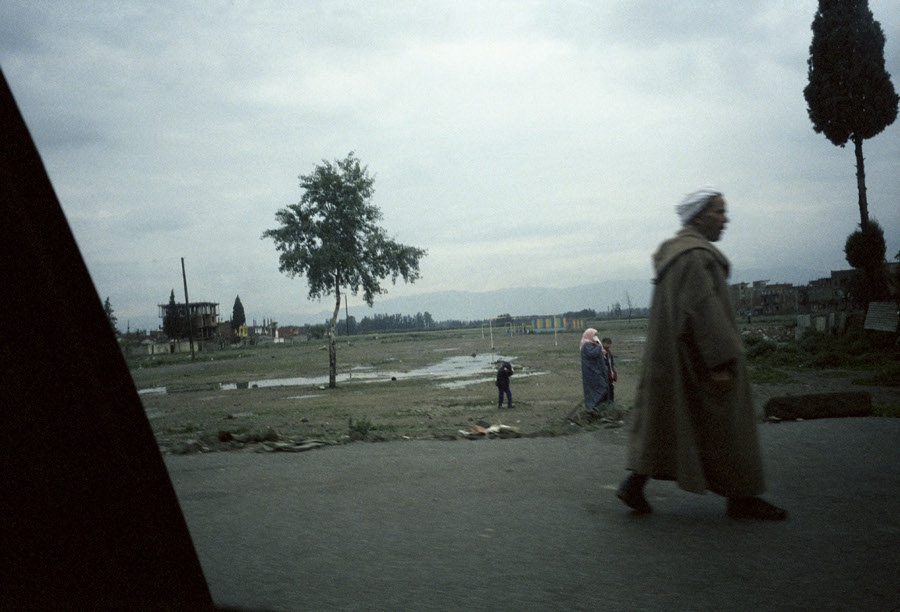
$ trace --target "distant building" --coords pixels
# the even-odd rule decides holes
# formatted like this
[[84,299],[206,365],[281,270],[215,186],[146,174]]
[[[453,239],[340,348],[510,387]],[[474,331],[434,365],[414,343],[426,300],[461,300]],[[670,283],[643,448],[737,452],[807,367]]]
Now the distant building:
[[547,316],[539,316],[532,319],[531,324],[532,330],[537,333],[556,331],[563,331],[582,330],[586,328],[585,319],[578,319],[555,315],[549,315]]
[[761,288],[760,293],[760,309],[766,314],[793,314],[797,313],[798,288],[790,284],[780,283],[768,284]]
[[267,337],[278,338],[278,325],[274,320],[264,319],[262,324],[258,325],[254,319],[253,324],[247,328],[241,335],[240,331],[238,335],[258,337]]
[[763,294],[765,289],[768,285],[769,280],[757,280],[750,283],[745,282],[731,285],[732,299],[738,314],[745,315],[752,315],[763,314]]
[[295,326],[282,326],[277,328],[277,332],[280,337],[286,338],[303,336],[307,336],[307,330],[305,327]]
[[850,287],[852,280],[856,274],[856,270],[844,270],[842,271],[832,271],[829,277],[814,280],[809,283],[809,312],[845,310],[849,307],[849,299]]
[[[810,281],[806,286],[797,286],[785,283],[771,283],[767,280],[737,283],[730,286],[733,301],[737,314],[741,316],[790,314],[811,314],[827,312],[842,312],[851,309],[850,291],[853,278],[857,275],[857,269],[831,271],[830,276]],[[889,279],[897,278],[900,268],[899,263],[887,263],[885,266]]]
[[232,328],[231,321],[219,321],[217,327],[217,333],[219,337],[224,338],[232,338],[235,334]]
[[[210,339],[216,336],[218,332],[218,303],[208,302],[193,302],[188,305],[188,312],[190,319],[192,336],[196,339]],[[171,315],[180,318],[184,317],[185,304],[158,304],[159,316],[164,322],[173,307],[177,311]]]

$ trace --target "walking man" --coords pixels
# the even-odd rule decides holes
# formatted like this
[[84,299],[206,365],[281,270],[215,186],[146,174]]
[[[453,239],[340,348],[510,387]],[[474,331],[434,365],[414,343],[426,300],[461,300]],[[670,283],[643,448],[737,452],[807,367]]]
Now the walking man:
[[647,479],[673,480],[684,490],[699,493],[709,490],[727,498],[726,512],[729,517],[765,520],[785,520],[787,512],[758,497],[764,490],[764,478],[750,384],[728,285],[729,261],[712,243],[718,241],[728,220],[723,193],[707,187],[687,195],[676,209],[683,226],[676,236],[662,243],[652,258],[656,275],[650,314],[643,371],[637,392],[629,439],[626,469],[631,471],[616,493],[625,504],[641,514],[653,511],[643,494]]

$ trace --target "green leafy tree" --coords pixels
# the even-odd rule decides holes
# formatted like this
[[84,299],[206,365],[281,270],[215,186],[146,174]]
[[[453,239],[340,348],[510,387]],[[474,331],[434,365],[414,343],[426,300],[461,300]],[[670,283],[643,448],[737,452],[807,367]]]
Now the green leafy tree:
[[234,332],[246,323],[245,311],[239,296],[237,296],[233,306],[231,322],[231,328]]
[[307,282],[309,299],[319,299],[330,294],[334,299],[334,308],[329,327],[329,387],[336,388],[336,327],[343,290],[355,295],[361,294],[369,306],[373,305],[375,296],[384,293],[381,281],[390,277],[393,284],[400,277],[406,282],[413,282],[419,278],[419,260],[426,254],[425,250],[401,244],[389,238],[377,223],[382,217],[381,210],[370,201],[374,193],[374,179],[351,151],[344,160],[324,161],[309,174],[300,176],[300,186],[304,191],[300,201],[276,212],[279,227],[263,232],[262,239],[272,238],[279,253],[279,270],[290,277],[303,276]]
[[884,53],[885,38],[880,23],[875,20],[866,0],[819,0],[818,8],[811,26],[813,33],[808,64],[809,82],[804,91],[809,117],[816,133],[823,133],[834,145],[842,147],[849,141],[854,142],[861,230],[866,231],[869,221],[864,162],[862,148],[863,140],[876,136],[896,119],[898,108],[898,96],[885,68]]
[[119,332],[117,328],[117,318],[114,314],[114,310],[111,306],[110,298],[107,297],[104,303],[104,311],[107,317],[113,332],[118,334]]

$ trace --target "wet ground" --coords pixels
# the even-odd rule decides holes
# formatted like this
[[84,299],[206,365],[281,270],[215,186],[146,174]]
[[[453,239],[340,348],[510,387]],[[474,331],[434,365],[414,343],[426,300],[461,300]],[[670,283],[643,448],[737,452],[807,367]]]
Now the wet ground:
[[[406,371],[384,371],[369,367],[357,367],[346,373],[338,373],[337,383],[352,381],[379,382],[388,382],[403,379],[426,379],[438,381],[439,386],[446,388],[461,388],[469,385],[487,381],[493,381],[499,362],[510,361],[515,365],[516,358],[498,355],[483,354],[479,355],[449,357],[433,365]],[[329,384],[329,379],[326,375],[319,377],[298,377],[252,380],[244,382],[222,383],[192,387],[181,385],[177,388],[179,392],[216,389],[224,391],[253,388],[286,387],[315,387]],[[151,394],[165,394],[173,391],[166,386],[141,389],[137,392],[142,395]],[[519,372],[519,377],[540,375],[540,372]]]

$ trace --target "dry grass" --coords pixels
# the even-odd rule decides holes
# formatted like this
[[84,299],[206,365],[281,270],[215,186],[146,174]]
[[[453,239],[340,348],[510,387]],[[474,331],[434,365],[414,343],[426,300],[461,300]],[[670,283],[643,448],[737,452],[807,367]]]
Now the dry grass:
[[[362,438],[373,440],[455,438],[474,424],[504,424],[515,428],[523,435],[559,435],[608,426],[598,422],[577,428],[565,417],[582,402],[579,351],[580,332],[522,335],[493,334],[493,342],[487,329],[457,330],[360,336],[338,341],[338,372],[352,377],[331,390],[319,383],[253,388],[253,382],[298,377],[327,379],[328,353],[324,341],[301,344],[235,348],[198,355],[194,362],[186,355],[129,361],[137,389],[165,387],[168,393],[141,395],[150,422],[161,446],[171,451],[232,448],[240,445],[218,441],[225,434],[259,436],[277,434],[280,439],[303,440],[318,439],[333,443]],[[755,395],[759,412],[766,399],[777,395],[859,389],[872,391],[876,415],[897,416],[900,392],[897,386],[851,386],[861,373],[779,367],[776,372],[756,373]],[[448,358],[474,355],[512,358],[517,373],[512,380],[514,410],[497,410],[492,369],[485,372],[477,383],[449,388],[434,378],[408,376],[411,371],[439,363]],[[627,413],[633,403],[647,321],[594,322],[601,334],[612,337],[619,379],[616,389],[616,408]],[[382,373],[380,383],[363,378],[362,374]],[[753,364],[753,372],[767,364]]]
[[[182,356],[131,361],[132,374],[138,389],[167,387],[166,394],[147,393],[140,396],[161,445],[173,448],[192,438],[214,447],[220,432],[261,433],[273,428],[282,438],[343,441],[360,422],[367,425],[369,439],[430,438],[454,437],[477,422],[510,425],[525,435],[553,435],[570,433],[575,427],[564,418],[582,399],[578,345],[580,333],[513,335],[493,333],[493,353],[489,330],[475,329],[356,337],[338,343],[338,373],[384,372],[383,382],[351,378],[334,389],[322,388],[319,384],[252,388],[253,381],[293,377],[327,377],[328,355],[324,342],[232,349],[201,355],[193,362]],[[517,373],[512,380],[514,409],[496,410],[497,391],[490,371],[473,384],[447,389],[440,380],[405,377],[404,373],[441,362],[449,357],[474,355],[512,358]],[[646,322],[599,324],[601,334],[612,336],[620,379],[617,391],[620,406],[628,407],[633,399],[639,353]],[[249,383],[248,387],[220,391],[220,384]]]

